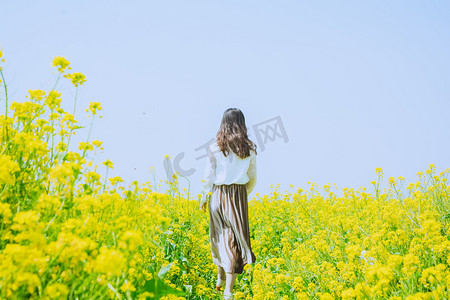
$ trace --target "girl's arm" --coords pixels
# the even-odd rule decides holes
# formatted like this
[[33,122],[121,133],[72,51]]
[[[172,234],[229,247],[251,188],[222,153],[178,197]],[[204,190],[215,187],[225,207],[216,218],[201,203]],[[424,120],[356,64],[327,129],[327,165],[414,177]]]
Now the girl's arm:
[[204,174],[204,182],[201,191],[201,195],[202,195],[200,203],[200,207],[206,202],[210,200],[211,194],[210,194],[215,177],[216,163],[215,158],[212,153],[210,147],[207,148],[208,154],[207,162]]
[[249,168],[247,174],[249,178],[249,180],[247,184],[247,194],[250,194],[254,188],[256,184],[257,179],[256,156],[255,154],[251,159],[250,162]]

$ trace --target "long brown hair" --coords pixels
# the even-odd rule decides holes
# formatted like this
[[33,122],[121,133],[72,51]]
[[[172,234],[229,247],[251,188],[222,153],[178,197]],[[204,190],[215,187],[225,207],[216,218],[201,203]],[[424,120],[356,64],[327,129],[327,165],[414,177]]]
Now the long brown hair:
[[256,155],[256,144],[251,141],[248,137],[247,132],[247,128],[245,124],[245,119],[243,114],[241,110],[236,108],[228,108],[224,113],[219,130],[217,134],[217,143],[220,149],[226,157],[229,153],[229,150],[233,151],[238,157],[243,158],[250,156],[250,150],[254,150]]

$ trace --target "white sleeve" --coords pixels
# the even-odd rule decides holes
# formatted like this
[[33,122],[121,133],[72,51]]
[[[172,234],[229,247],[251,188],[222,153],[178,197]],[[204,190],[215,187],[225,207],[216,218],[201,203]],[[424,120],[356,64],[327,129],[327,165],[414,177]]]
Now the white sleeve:
[[204,174],[204,182],[201,190],[201,194],[200,207],[204,203],[210,200],[210,197],[209,192],[211,192],[213,183],[214,183],[216,167],[216,163],[215,158],[209,146],[208,148],[208,155],[207,162]]
[[257,178],[256,158],[256,154],[254,154],[254,155],[251,159],[248,171],[247,172],[249,179],[248,183],[246,184],[247,186],[247,194],[250,194],[253,190],[256,184]]

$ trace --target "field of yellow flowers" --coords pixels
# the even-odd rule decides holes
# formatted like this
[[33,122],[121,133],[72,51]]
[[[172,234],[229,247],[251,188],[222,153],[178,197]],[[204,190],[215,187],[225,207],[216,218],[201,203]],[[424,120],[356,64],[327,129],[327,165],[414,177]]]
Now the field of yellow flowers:
[[[198,200],[180,192],[177,182],[167,183],[165,192],[157,192],[155,184],[134,182],[128,187],[123,187],[123,180],[118,177],[108,178],[108,170],[114,167],[108,159],[100,166],[93,165],[92,160],[96,152],[102,150],[102,141],[89,139],[92,123],[102,109],[100,103],[92,102],[86,110],[92,119],[86,141],[74,145],[70,143],[75,132],[82,129],[75,117],[76,91],[71,113],[61,109],[62,96],[55,88],[60,79],[67,78],[76,90],[87,81],[82,73],[68,73],[71,65],[64,57],[56,57],[52,62],[58,73],[54,87],[50,91],[32,90],[23,102],[10,102],[3,71],[0,64],[1,86],[0,103],[5,110],[0,119],[0,299],[221,299],[214,288],[218,270],[211,260],[208,230],[208,216],[199,209]],[[450,213],[448,177],[449,168],[438,174],[431,164],[429,169],[418,175],[418,181],[407,185],[401,177],[388,179],[388,187],[381,190],[382,170],[377,168],[377,180],[371,183],[371,193],[364,189],[343,189],[341,196],[331,190],[331,186],[318,187],[314,183],[306,190],[292,188],[292,192],[278,193],[278,186],[268,195],[258,195],[249,201],[249,217],[252,247],[257,259],[257,263],[245,266],[245,272],[237,277],[234,291],[237,299],[450,299],[450,243],[448,236]]]

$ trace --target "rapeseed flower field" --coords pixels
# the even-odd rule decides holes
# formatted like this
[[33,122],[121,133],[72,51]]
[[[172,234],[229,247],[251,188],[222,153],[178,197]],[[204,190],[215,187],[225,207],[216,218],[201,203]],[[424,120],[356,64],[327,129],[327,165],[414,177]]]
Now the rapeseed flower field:
[[[71,137],[83,128],[76,119],[76,101],[78,88],[87,82],[83,73],[70,73],[70,63],[63,57],[55,57],[53,64],[58,74],[55,85],[50,91],[30,90],[26,101],[10,103],[3,70],[0,64],[1,86],[0,103],[5,110],[0,119],[0,299],[220,299],[220,294],[214,290],[217,271],[210,254],[208,218],[198,207],[198,199],[179,189],[178,181],[167,182],[165,192],[157,192],[156,183],[134,183],[125,188],[121,177],[108,178],[108,171],[115,166],[109,159],[97,167],[91,160],[97,152],[102,150],[102,141],[90,139],[91,126],[102,110],[101,103],[92,102],[86,110],[91,119],[87,140],[76,145],[71,144]],[[450,215],[448,169],[438,173],[434,164],[429,169],[417,174],[417,182],[406,184],[404,178],[388,178],[388,188],[380,188],[384,175],[380,167],[376,171],[377,179],[370,184],[370,193],[366,188],[342,190],[342,195],[332,191],[332,185],[320,187],[313,183],[305,190],[293,187],[291,192],[280,193],[278,184],[269,195],[257,195],[249,200],[251,244],[258,261],[245,267],[245,272],[238,276],[234,289],[236,299],[450,299],[450,242],[448,238]],[[69,79],[75,90],[72,113],[61,109],[62,95],[55,88],[62,78]]]

